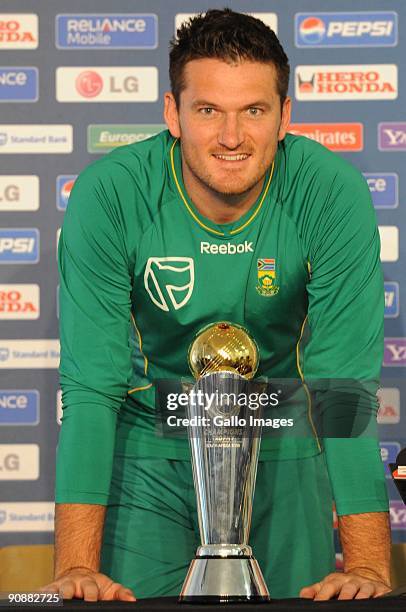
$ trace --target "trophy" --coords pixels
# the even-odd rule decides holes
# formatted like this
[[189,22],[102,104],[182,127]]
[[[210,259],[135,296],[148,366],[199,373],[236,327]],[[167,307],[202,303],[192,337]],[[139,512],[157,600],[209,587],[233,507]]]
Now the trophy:
[[188,358],[190,368],[197,381],[191,388],[194,392],[194,397],[204,401],[189,401],[186,415],[198,425],[188,428],[201,543],[191,563],[178,601],[188,603],[199,603],[264,602],[270,599],[268,590],[258,564],[248,543],[261,432],[261,425],[251,425],[252,411],[247,404],[241,406],[235,399],[244,396],[252,386],[259,383],[250,382],[257,370],[259,358],[258,346],[245,329],[238,325],[227,322],[219,322],[205,327],[195,338],[190,347]]

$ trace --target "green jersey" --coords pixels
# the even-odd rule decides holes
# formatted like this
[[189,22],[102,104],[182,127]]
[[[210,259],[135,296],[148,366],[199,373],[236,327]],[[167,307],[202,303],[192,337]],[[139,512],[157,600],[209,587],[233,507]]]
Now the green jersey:
[[[288,135],[279,145],[275,160],[264,180],[262,192],[249,211],[232,224],[217,224],[201,215],[189,198],[182,181],[181,144],[166,131],[148,140],[120,148],[89,166],[78,178],[72,191],[59,243],[61,347],[61,384],[63,391],[64,414],[58,454],[57,502],[107,503],[114,452],[182,459],[190,457],[187,441],[155,435],[155,380],[188,378],[187,350],[196,332],[209,323],[225,320],[245,326],[256,340],[260,351],[259,375],[270,378],[349,379],[374,381],[377,388],[383,349],[383,285],[379,257],[379,237],[368,188],[358,171],[322,146],[306,138]],[[347,500],[343,455],[353,470],[352,448],[357,461],[364,457],[373,482],[360,488],[353,507],[363,511],[365,500],[383,511],[387,508],[383,473],[376,440],[328,440],[324,443],[334,494]],[[291,459],[319,454],[322,444],[315,433],[305,439],[262,440],[261,459]],[[374,388],[370,388],[362,406],[374,412],[378,408]],[[311,403],[305,407],[311,428]],[[360,479],[363,485],[368,478],[362,473]]]

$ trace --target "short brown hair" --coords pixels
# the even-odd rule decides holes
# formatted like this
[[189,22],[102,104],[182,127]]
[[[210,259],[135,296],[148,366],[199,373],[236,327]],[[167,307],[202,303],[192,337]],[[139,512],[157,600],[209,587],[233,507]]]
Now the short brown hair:
[[183,23],[170,43],[169,66],[169,73],[172,92],[179,108],[180,96],[186,85],[184,79],[184,67],[191,60],[206,58],[215,58],[230,62],[245,60],[265,63],[270,62],[274,64],[277,74],[277,89],[282,105],[287,95],[290,69],[288,59],[275,33],[264,22],[251,16],[226,8],[222,10],[212,9],[203,14],[201,13]]

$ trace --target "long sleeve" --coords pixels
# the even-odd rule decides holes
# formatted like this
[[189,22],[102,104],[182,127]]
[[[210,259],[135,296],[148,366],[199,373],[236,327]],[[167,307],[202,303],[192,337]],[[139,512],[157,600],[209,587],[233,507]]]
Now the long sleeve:
[[127,391],[131,368],[129,340],[131,278],[126,243],[116,186],[101,162],[85,170],[77,180],[70,198],[59,243],[60,297],[60,329],[61,349],[60,380],[63,393],[63,417],[57,457],[56,501],[60,503],[107,503],[112,469],[117,414]]

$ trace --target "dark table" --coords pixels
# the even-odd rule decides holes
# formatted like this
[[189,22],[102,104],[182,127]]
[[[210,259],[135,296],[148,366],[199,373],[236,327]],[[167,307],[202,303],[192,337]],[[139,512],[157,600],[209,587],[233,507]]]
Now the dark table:
[[226,612],[293,612],[297,610],[303,612],[364,612],[401,611],[406,612],[406,596],[389,596],[375,599],[342,601],[334,600],[323,602],[317,602],[297,598],[293,599],[274,600],[265,604],[244,604],[210,605],[178,604],[176,597],[162,598],[141,599],[136,602],[85,602],[81,600],[65,600],[63,605],[39,607],[38,605],[15,605],[6,608],[0,607],[0,611],[4,609],[13,610],[13,609],[30,611],[39,610],[51,610],[63,612],[75,612],[95,610],[108,611],[125,610],[137,612],[206,612],[222,610]]

